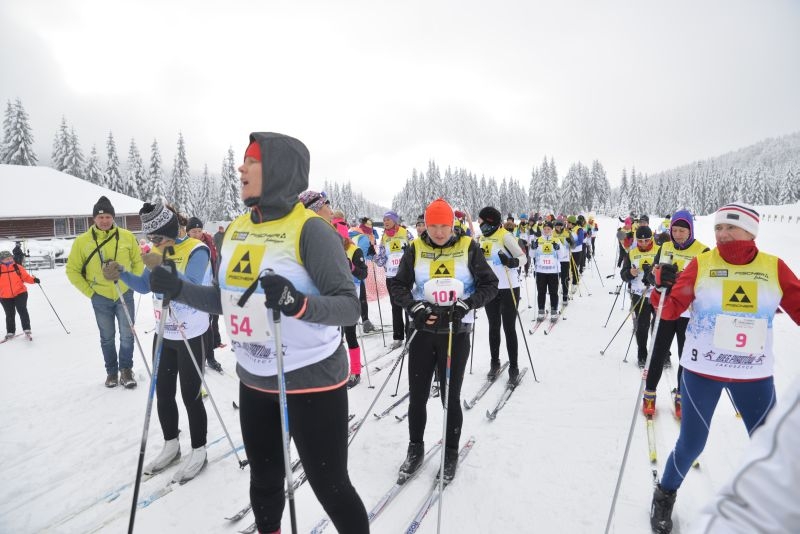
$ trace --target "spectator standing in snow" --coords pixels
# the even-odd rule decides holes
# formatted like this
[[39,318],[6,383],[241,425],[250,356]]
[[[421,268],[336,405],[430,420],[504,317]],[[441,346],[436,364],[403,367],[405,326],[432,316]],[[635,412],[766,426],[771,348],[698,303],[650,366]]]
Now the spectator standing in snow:
[[[104,278],[102,268],[108,261],[114,261],[133,274],[142,274],[144,267],[138,242],[134,234],[115,225],[113,206],[106,196],[101,196],[93,208],[94,224],[84,233],[78,236],[73,243],[66,265],[66,274],[71,283],[91,301],[100,334],[100,343],[103,354],[107,377],[105,383],[106,387],[115,387],[120,383],[127,388],[137,387],[132,370],[133,364],[134,336],[122,306],[127,306],[129,317],[135,318],[133,293],[123,282],[119,282],[119,293],[113,282]],[[119,329],[120,344],[118,353],[115,339],[117,325]]]
[[13,250],[13,257],[16,264],[20,266],[24,266],[25,258],[30,256],[28,254],[24,253],[22,249],[21,242],[17,241]]
[[16,263],[11,252],[5,250],[0,253],[0,301],[5,312],[6,324],[6,341],[16,336],[16,314],[19,314],[22,328],[26,335],[31,336],[31,328],[29,314],[27,308],[28,293],[25,284],[40,283],[39,279],[30,275],[23,266]]

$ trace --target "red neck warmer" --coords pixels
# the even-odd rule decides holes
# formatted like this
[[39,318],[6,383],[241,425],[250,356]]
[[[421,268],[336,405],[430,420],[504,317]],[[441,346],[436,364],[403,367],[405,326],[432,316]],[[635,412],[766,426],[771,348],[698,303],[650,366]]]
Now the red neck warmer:
[[716,247],[722,257],[725,261],[734,265],[743,265],[751,263],[758,253],[755,241],[751,240],[741,240],[739,241],[731,241],[723,243],[717,242]]
[[391,229],[392,230],[385,230],[384,233],[389,236],[392,237],[395,235],[398,229],[398,226],[396,226]]

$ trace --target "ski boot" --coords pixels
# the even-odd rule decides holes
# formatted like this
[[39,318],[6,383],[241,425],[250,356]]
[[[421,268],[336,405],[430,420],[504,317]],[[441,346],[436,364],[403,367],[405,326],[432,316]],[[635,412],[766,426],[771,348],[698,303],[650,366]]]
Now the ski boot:
[[394,350],[403,346],[404,343],[403,340],[393,340],[389,348],[390,350]]
[[347,385],[347,389],[350,389],[354,387],[360,383],[360,374],[351,374],[348,379]]
[[550,312],[550,321],[553,322],[557,322],[559,316],[557,308],[552,308]]
[[543,322],[545,318],[545,313],[544,309],[539,309],[538,312],[536,319],[537,322]]
[[221,364],[217,361],[213,355],[208,355],[206,362],[207,367],[219,373],[224,373]]
[[368,333],[376,330],[374,326],[368,318],[367,320],[363,321],[362,326],[362,330],[364,333]]
[[409,442],[407,456],[399,470],[397,483],[402,484],[421,467],[424,457],[424,443]]
[[516,385],[518,381],[519,373],[520,373],[518,367],[519,366],[513,365],[515,366],[509,366],[508,371],[509,379],[509,383]]
[[672,531],[673,523],[671,517],[676,497],[676,491],[666,491],[661,488],[659,483],[655,489],[651,506],[650,519],[652,531],[658,534],[668,534]]
[[159,454],[155,459],[144,467],[144,473],[148,475],[154,474],[160,472],[179,459],[181,455],[180,447],[178,438],[165,441],[165,442],[161,452]]
[[492,359],[490,363],[490,369],[487,375],[487,379],[491,380],[495,379],[501,367],[499,359]]
[[[457,469],[459,452],[458,448],[446,447],[445,451],[444,472],[444,476],[443,480],[445,485],[449,484],[454,479]],[[437,481],[439,480],[439,476],[441,473],[437,471]]]
[[643,414],[648,417],[653,416],[655,412],[656,393],[655,391],[645,390],[643,396]]
[[681,419],[682,415],[681,395],[677,388],[673,388],[672,392],[675,414],[676,419]]
[[183,462],[177,472],[173,475],[172,480],[174,483],[184,484],[197,476],[207,463],[207,455],[205,445],[192,449],[188,459]]

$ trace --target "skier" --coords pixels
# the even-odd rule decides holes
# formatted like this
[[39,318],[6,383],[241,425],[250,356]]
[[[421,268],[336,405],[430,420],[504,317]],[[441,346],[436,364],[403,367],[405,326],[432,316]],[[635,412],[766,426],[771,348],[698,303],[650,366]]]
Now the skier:
[[632,220],[630,216],[624,220],[623,225],[619,228],[617,230],[616,236],[619,248],[617,258],[617,268],[621,268],[624,259],[628,252],[634,245],[635,234],[632,229]]
[[[308,186],[309,152],[299,140],[278,133],[252,133],[241,167],[242,199],[251,211],[235,219],[228,228],[222,248],[219,285],[202,286],[183,281],[170,271],[158,266],[151,275],[151,288],[200,310],[224,314],[226,327],[235,349],[240,386],[240,419],[243,440],[250,467],[250,498],[258,530],[262,533],[279,533],[285,501],[282,420],[285,416],[310,486],[338,531],[359,534],[369,532],[367,513],[347,473],[348,398],[347,394],[348,364],[338,327],[357,322],[359,305],[346,261],[329,261],[342,254],[342,241],[329,224],[306,209],[297,197]],[[275,331],[268,319],[279,308],[282,315],[280,325],[285,363],[283,378],[277,375]],[[282,413],[278,393],[280,379],[285,380],[288,413]],[[236,304],[249,288],[255,292],[242,306]]]
[[[93,208],[94,225],[74,240],[66,265],[66,274],[70,282],[91,301],[100,334],[100,343],[105,363],[106,375],[105,387],[113,388],[120,384],[127,388],[135,388],[137,384],[133,375],[134,336],[122,306],[127,306],[129,316],[133,319],[135,315],[133,292],[123,282],[117,286],[103,277],[102,269],[106,262],[115,261],[127,271],[137,275],[143,273],[144,267],[138,242],[134,234],[127,230],[116,226],[114,220],[115,210],[108,198],[102,195]],[[119,329],[120,344],[118,353],[115,344],[116,325]]]
[[[410,344],[408,362],[409,398],[409,444],[406,458],[399,471],[400,479],[406,478],[418,470],[424,457],[424,433],[427,417],[426,406],[435,367],[440,379],[449,375],[444,475],[444,480],[449,482],[455,476],[462,419],[460,392],[469,353],[470,342],[469,335],[473,320],[470,310],[483,306],[496,296],[498,279],[487,263],[481,248],[467,236],[456,236],[454,232],[454,212],[446,201],[440,198],[428,205],[425,211],[426,231],[421,238],[414,241],[404,255],[391,288],[394,297],[412,316],[416,333]],[[426,293],[437,297],[442,292],[446,294],[446,306],[437,304],[426,298]],[[426,291],[426,283],[430,286],[449,287],[453,289],[438,291]],[[446,371],[449,356],[451,365],[450,372]],[[463,294],[458,294],[458,286],[463,287]],[[452,338],[447,334],[452,323]],[[444,405],[445,394],[439,396]]]
[[41,283],[39,279],[29,274],[22,265],[17,264],[11,252],[5,250],[0,253],[0,301],[5,312],[6,324],[6,332],[5,340],[12,339],[16,334],[16,314],[19,314],[22,328],[26,336],[31,340],[31,327],[29,314],[27,308],[28,293],[25,284]]
[[[654,492],[651,508],[651,525],[654,531],[663,534],[672,530],[672,512],[677,492],[694,461],[703,452],[714,412],[723,389],[727,388],[750,435],[762,424],[775,402],[773,336],[773,319],[779,306],[800,325],[800,281],[781,258],[758,251],[755,241],[759,228],[759,214],[749,205],[734,203],[720,207],[714,215],[716,247],[692,259],[678,276],[675,265],[656,266],[654,276],[655,286],[667,289],[661,317],[674,321],[691,305],[691,313],[681,362],[684,367],[681,386],[682,394],[693,401],[684,405],[679,438],[666,463],[663,475]],[[652,297],[653,305],[658,306],[661,295],[655,291]]]
[[496,296],[484,305],[489,326],[490,368],[486,378],[494,379],[501,368],[499,357],[500,347],[500,330],[502,325],[509,362],[509,380],[516,380],[519,374],[518,361],[518,343],[516,331],[517,315],[517,307],[520,296],[520,277],[519,268],[527,264],[527,257],[512,234],[500,226],[502,216],[499,210],[489,205],[480,210],[478,220],[481,234],[479,241],[483,254],[498,280],[498,290]]
[[[205,358],[213,351],[208,314],[178,302],[173,302],[165,326],[159,364],[156,374],[157,411],[165,444],[157,457],[144,467],[144,473],[151,474],[164,470],[180,458],[179,427],[179,413],[176,401],[178,376],[180,376],[181,395],[189,423],[191,439],[191,453],[172,477],[173,482],[184,483],[196,477],[206,464],[207,416],[201,394],[202,380],[190,358],[194,357],[196,365],[202,373]],[[147,266],[142,274],[138,276],[126,271],[123,266],[114,261],[109,261],[103,270],[104,277],[111,282],[120,280],[137,292],[144,294],[151,292],[149,280],[151,272],[164,259],[172,261],[183,279],[198,284],[211,285],[210,247],[203,242],[187,235],[183,228],[181,218],[170,205],[145,203],[139,212],[143,230],[156,249],[145,257]],[[161,295],[154,293],[153,298],[157,324],[161,308]],[[165,255],[170,246],[173,253]],[[183,339],[187,339],[191,354]]]
[[[375,255],[375,249],[370,239],[373,234],[368,235],[363,232],[362,226],[352,226],[349,231],[348,234],[353,243],[358,246],[362,253],[362,257],[367,261],[373,259]],[[366,277],[359,282],[359,297],[361,310],[362,332],[367,333],[376,330],[369,318],[369,311],[367,297],[367,291],[365,282]]]
[[411,240],[410,236],[406,229],[400,225],[400,219],[397,213],[390,210],[385,213],[383,218],[384,226],[384,232],[381,238],[376,261],[377,265],[386,269],[386,286],[389,293],[392,313],[393,341],[389,347],[395,349],[403,345],[404,334],[407,325],[404,318],[403,307],[398,304],[393,296],[392,286],[402,257]]
[[571,267],[570,264],[570,258],[571,254],[570,249],[574,240],[571,234],[565,229],[565,225],[563,219],[557,219],[554,224],[553,238],[559,240],[560,245],[556,255],[560,263],[559,277],[561,282],[562,298],[562,308],[568,304],[569,298],[569,283]]
[[[663,368],[669,361],[669,356],[673,338],[677,337],[679,359],[682,353],[685,339],[686,328],[689,321],[689,310],[683,312],[679,318],[673,321],[662,318],[656,336],[646,381],[643,403],[643,411],[645,415],[653,415],[655,411],[656,389],[661,377]],[[693,216],[689,211],[681,210],[675,213],[667,226],[670,230],[670,239],[661,246],[654,259],[654,266],[666,261],[676,266],[677,272],[681,272],[688,262],[699,254],[710,250],[707,246],[694,239]],[[679,386],[675,391],[674,400],[676,417],[681,418],[681,399]],[[676,382],[680,384],[683,367],[679,365]]]
[[533,241],[532,246],[534,253],[536,276],[538,312],[537,321],[543,321],[545,317],[545,303],[548,292],[550,297],[550,320],[555,322],[558,318],[558,294],[559,276],[562,264],[559,259],[558,254],[562,247],[559,238],[553,238],[553,224],[548,221],[543,223],[542,235]]
[[577,290],[581,275],[583,270],[581,266],[581,262],[583,257],[583,244],[585,236],[585,230],[579,226],[577,217],[571,214],[567,219],[566,230],[571,234],[572,242],[570,247],[571,259],[572,287],[571,291],[574,293]]
[[13,250],[13,258],[16,264],[20,266],[24,266],[25,258],[29,257],[29,253],[27,254],[23,251],[21,242],[16,240]]
[[[198,217],[190,217],[186,224],[186,231],[189,236],[202,242],[207,246],[210,254],[210,265],[212,276],[216,281],[217,272],[218,258],[217,248],[211,235],[203,230],[203,223]],[[211,337],[209,348],[206,360],[206,365],[216,371],[222,373],[222,366],[215,357],[214,350],[223,346],[219,329],[219,315],[215,314],[209,314],[210,320],[210,329],[209,333]]]
[[634,329],[636,336],[638,352],[638,364],[640,368],[644,368],[648,351],[647,340],[653,314],[653,309],[647,297],[651,291],[650,279],[645,277],[651,270],[659,247],[654,245],[650,228],[646,227],[639,227],[636,232],[636,246],[625,257],[620,273],[621,279],[629,284],[631,296],[631,307],[633,311],[635,320]]
[[529,273],[530,255],[530,243],[532,235],[532,230],[531,225],[528,220],[527,214],[521,212],[520,217],[520,222],[515,231],[515,236],[517,237],[519,246],[522,250],[525,256],[526,261],[520,265],[520,271],[524,270],[525,277],[527,277]]

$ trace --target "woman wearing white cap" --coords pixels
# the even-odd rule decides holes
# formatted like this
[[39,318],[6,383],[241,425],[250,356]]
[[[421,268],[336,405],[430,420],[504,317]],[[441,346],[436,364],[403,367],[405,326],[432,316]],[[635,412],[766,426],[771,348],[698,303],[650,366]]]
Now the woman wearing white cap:
[[[651,527],[657,533],[669,533],[672,528],[671,514],[677,491],[689,469],[705,446],[712,417],[723,388],[727,388],[750,434],[762,424],[775,403],[773,339],[773,319],[779,305],[796,323],[800,324],[800,282],[788,266],[778,257],[759,251],[754,241],[758,232],[759,214],[752,207],[742,204],[729,204],[720,208],[715,215],[716,248],[692,258],[678,277],[676,267],[670,264],[655,266],[653,276],[656,286],[667,289],[661,317],[667,320],[676,320],[691,304],[691,311],[681,363],[684,369],[680,386],[684,401],[679,439],[667,462],[663,476],[655,491],[651,508]],[[657,307],[661,296],[659,292],[652,292],[653,307]]]

